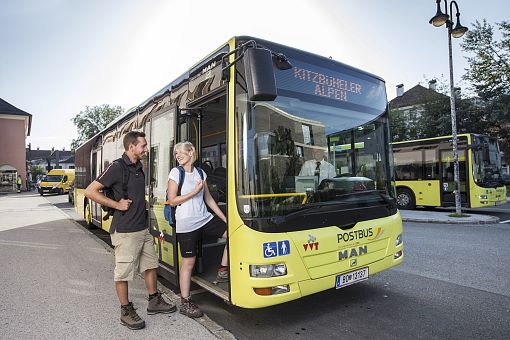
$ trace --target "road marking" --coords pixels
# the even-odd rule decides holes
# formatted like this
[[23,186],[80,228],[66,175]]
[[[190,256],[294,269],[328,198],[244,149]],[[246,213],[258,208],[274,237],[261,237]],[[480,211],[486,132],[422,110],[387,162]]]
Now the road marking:
[[47,244],[34,242],[11,241],[9,240],[0,240],[0,245],[30,247],[34,248],[49,249],[56,250],[63,247],[62,245],[51,244]]
[[510,222],[510,220],[507,220],[499,222],[500,224],[505,223],[506,223]]

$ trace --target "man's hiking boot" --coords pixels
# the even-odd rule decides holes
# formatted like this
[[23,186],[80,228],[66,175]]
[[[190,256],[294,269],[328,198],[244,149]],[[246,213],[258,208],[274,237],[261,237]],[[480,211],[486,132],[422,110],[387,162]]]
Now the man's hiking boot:
[[223,267],[217,270],[216,282],[219,283],[224,282],[228,282],[229,280],[229,272],[228,267]]
[[150,315],[160,313],[171,313],[176,311],[177,309],[174,303],[172,302],[169,303],[165,301],[163,297],[159,291],[158,292],[154,294],[155,295],[149,297],[147,312]]
[[120,317],[121,324],[129,328],[134,330],[143,329],[145,326],[145,321],[140,318],[135,309],[131,301],[127,304],[129,305],[121,306],[121,319]]
[[181,298],[181,304],[179,309],[180,313],[187,316],[191,318],[198,318],[203,316],[203,313],[198,306],[191,301],[191,296],[187,299]]

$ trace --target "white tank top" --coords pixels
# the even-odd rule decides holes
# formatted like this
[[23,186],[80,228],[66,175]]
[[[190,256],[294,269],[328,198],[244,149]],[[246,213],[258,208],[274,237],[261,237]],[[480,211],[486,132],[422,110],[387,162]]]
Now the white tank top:
[[[204,194],[204,188],[201,191],[190,199],[178,206],[177,206],[175,214],[176,224],[176,233],[187,233],[199,229],[207,223],[213,218],[212,214],[208,212],[203,196]],[[185,172],[184,181],[181,190],[181,195],[187,194],[193,191],[198,180],[202,180],[198,171],[194,166],[192,173]],[[172,180],[179,186],[179,171],[177,168],[173,168],[169,173],[168,180]],[[204,179],[204,185],[206,185],[205,181],[207,176],[203,171]]]

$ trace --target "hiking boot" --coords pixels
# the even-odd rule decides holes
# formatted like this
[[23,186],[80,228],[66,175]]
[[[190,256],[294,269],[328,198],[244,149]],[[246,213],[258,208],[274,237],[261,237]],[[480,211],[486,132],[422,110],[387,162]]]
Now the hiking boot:
[[121,306],[121,319],[120,317],[121,324],[129,328],[134,330],[143,329],[145,326],[145,321],[140,318],[135,309],[131,301],[125,306]]
[[228,282],[229,280],[229,272],[228,267],[223,267],[219,269],[218,269],[217,273],[216,280],[217,283],[224,282]]
[[149,297],[148,305],[147,310],[147,314],[151,315],[159,313],[170,313],[175,312],[177,308],[173,302],[168,303],[164,299],[160,292],[159,291],[153,296]]
[[187,316],[191,318],[198,318],[203,316],[203,313],[197,305],[192,302],[190,297],[187,299],[181,298],[181,304],[179,310],[180,313]]

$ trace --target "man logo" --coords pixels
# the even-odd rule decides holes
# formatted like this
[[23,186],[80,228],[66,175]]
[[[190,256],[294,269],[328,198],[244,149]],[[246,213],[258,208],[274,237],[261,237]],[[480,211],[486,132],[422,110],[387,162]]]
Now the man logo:
[[364,254],[367,254],[367,246],[365,245],[366,246],[361,246],[357,248],[353,248],[342,250],[344,251],[339,251],[339,260],[343,260],[348,258],[360,256]]
[[354,267],[357,266],[357,259],[351,259],[350,263],[350,267]]

